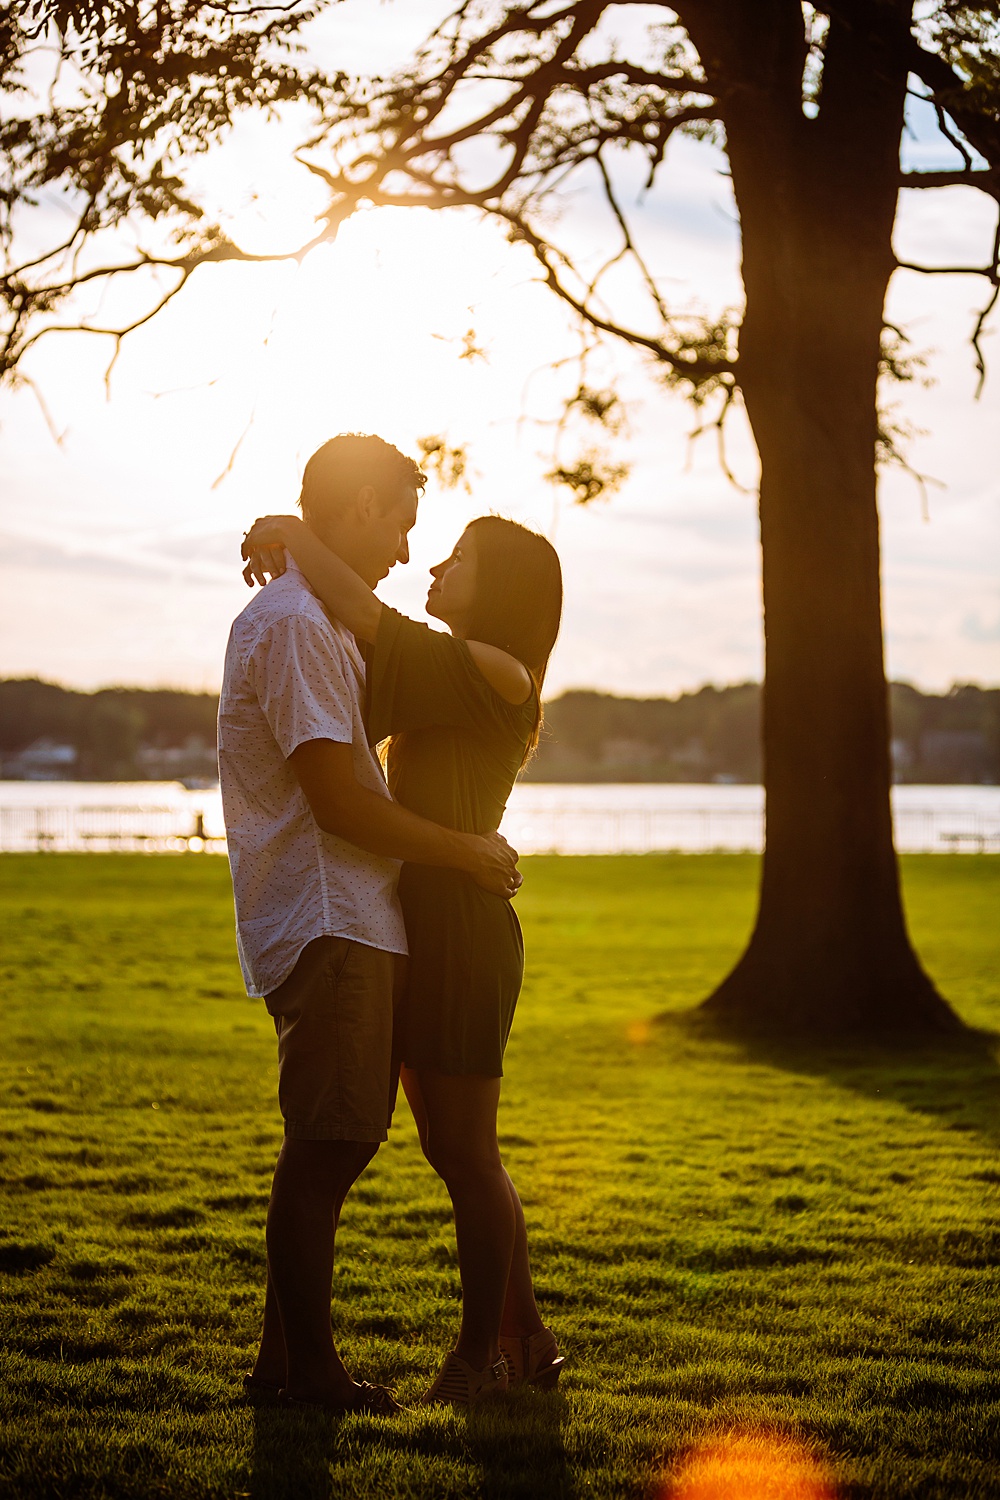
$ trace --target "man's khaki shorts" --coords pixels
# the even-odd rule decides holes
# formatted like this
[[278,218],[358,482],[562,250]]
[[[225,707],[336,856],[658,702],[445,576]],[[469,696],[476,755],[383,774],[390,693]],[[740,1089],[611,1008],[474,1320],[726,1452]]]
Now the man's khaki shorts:
[[306,944],[290,976],[264,999],[278,1036],[278,1095],[286,1136],[297,1139],[384,1142],[396,1099],[398,1064],[393,1052],[393,1013],[394,991],[405,961],[393,954],[345,938],[322,936]]

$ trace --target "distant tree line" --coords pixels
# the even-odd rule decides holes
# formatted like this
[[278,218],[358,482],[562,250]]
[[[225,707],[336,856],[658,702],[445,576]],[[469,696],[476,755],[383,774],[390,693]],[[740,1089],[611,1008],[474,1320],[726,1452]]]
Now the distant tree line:
[[[526,776],[533,781],[734,781],[755,783],[761,780],[760,685],[746,683],[722,688],[710,686],[672,698],[636,699],[586,690],[572,690],[548,702],[540,749]],[[138,779],[202,773],[212,764],[218,696],[160,689],[106,688],[89,694],[34,679],[0,680],[0,754],[3,774],[24,775],[24,753],[40,743],[72,748],[76,755],[66,774],[81,779]],[[927,694],[900,682],[890,688],[896,780],[929,783],[1000,783],[1000,688],[957,685],[944,695]]]
[[24,752],[42,741],[73,748],[77,755],[69,774],[74,779],[102,780],[160,779],[162,772],[156,752],[185,751],[187,757],[175,755],[176,774],[186,774],[189,765],[195,774],[211,767],[211,750],[215,743],[218,695],[156,689],[106,688],[89,694],[35,679],[0,680],[0,750],[5,774],[18,774],[17,762]]
[[[722,688],[709,686],[672,698],[633,699],[584,690],[571,691],[548,703],[540,751],[526,774],[532,780],[626,781],[734,781],[756,783],[762,779],[759,683],[746,683]],[[926,694],[906,683],[891,685],[892,746],[896,780],[917,783],[1000,783],[1000,691],[963,684],[942,695]]]

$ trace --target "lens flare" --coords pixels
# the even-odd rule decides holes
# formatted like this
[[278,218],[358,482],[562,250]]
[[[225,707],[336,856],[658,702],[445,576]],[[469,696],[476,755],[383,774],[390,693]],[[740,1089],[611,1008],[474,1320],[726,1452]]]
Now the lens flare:
[[626,1028],[626,1038],[632,1045],[641,1046],[650,1040],[652,1033],[652,1028],[649,1022],[643,1019],[637,1019],[628,1024]]
[[657,1500],[836,1500],[836,1487],[815,1455],[802,1445],[780,1434],[761,1432],[733,1432],[715,1436],[698,1444],[685,1455],[674,1474],[665,1480],[655,1493]]

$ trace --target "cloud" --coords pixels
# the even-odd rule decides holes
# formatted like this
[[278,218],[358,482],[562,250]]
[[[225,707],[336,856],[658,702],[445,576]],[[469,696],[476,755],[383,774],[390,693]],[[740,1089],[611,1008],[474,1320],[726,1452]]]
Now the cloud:
[[979,643],[987,643],[1000,642],[1000,613],[993,624],[984,624],[982,615],[977,611],[966,616],[962,623],[961,634],[968,640]]
[[0,549],[5,567],[46,573],[66,573],[86,577],[137,580],[175,578],[180,568],[191,585],[212,585],[228,580],[239,571],[240,533],[228,532],[209,537],[169,538],[154,541],[145,548],[123,546],[120,550],[90,546],[76,547],[0,531]]
[[47,574],[67,573],[89,577],[133,579],[144,574],[157,574],[163,571],[154,565],[133,558],[128,560],[104,553],[74,550],[32,538],[19,537],[9,533],[0,533],[0,548],[3,558],[3,566],[15,569],[28,569]]

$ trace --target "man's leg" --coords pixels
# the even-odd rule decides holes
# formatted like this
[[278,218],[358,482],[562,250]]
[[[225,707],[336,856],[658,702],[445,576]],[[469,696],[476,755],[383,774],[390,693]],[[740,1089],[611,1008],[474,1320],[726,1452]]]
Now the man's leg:
[[330,1312],[336,1221],[348,1191],[378,1149],[374,1143],[285,1139],[279,1154],[268,1213],[267,1242],[269,1276],[281,1324],[287,1361],[284,1384],[290,1393],[298,1398],[347,1402],[355,1385],[336,1351],[332,1335]]
[[330,937],[313,940],[303,951],[290,977],[265,1000],[278,1034],[279,1097],[286,1135],[275,1168],[267,1219],[268,1282],[261,1345],[253,1375],[260,1380],[286,1389],[295,1397],[337,1404],[348,1401],[355,1387],[333,1345],[330,1314],[335,1233],[346,1194],[378,1150],[390,1112],[393,955],[345,940]]
[[277,1388],[284,1387],[287,1381],[287,1362],[283,1330],[269,1267],[267,1273],[262,1331],[258,1352],[252,1373],[254,1379]]
[[[268,1215],[268,1263],[263,1324],[259,1349],[253,1372],[254,1378],[277,1388],[291,1388],[285,1335],[270,1260],[275,1253],[274,1240],[286,1243],[296,1235],[295,1210],[290,1225],[281,1206],[294,1185],[296,1145],[304,1144],[286,1140],[276,1166]],[[341,1208],[350,1188],[378,1150],[374,1143],[310,1143],[305,1145],[331,1145],[345,1149],[352,1148],[359,1154],[360,1166],[355,1174],[344,1173],[343,1190],[334,1198],[332,1220],[334,1239],[339,1222]],[[330,1271],[328,1276],[320,1267],[319,1276],[325,1276],[326,1298],[324,1318],[328,1326],[333,1260],[333,1244],[331,1240]],[[294,1279],[293,1296],[297,1293],[301,1279],[297,1274]],[[319,1205],[320,1226],[325,1222],[325,1210]],[[316,1244],[323,1244],[322,1226],[316,1237]],[[291,1174],[288,1168],[289,1146],[293,1160]],[[293,1265],[297,1263],[294,1251],[292,1257]],[[309,1194],[302,1201],[309,1202]]]

